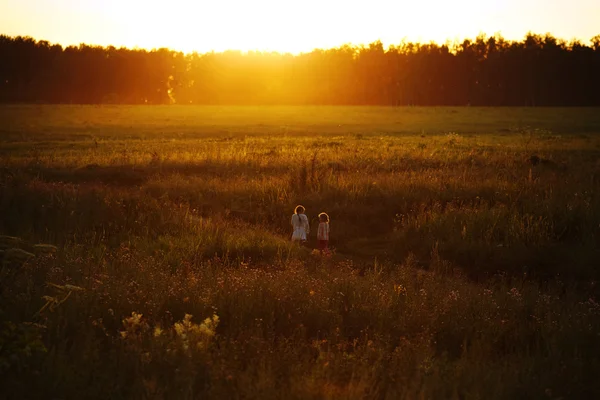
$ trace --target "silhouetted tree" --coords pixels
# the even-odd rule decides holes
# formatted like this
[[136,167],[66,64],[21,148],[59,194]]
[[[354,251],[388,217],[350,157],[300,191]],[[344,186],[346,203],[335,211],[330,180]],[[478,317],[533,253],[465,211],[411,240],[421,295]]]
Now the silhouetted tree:
[[0,36],[0,102],[100,104],[104,103],[127,104],[312,104],[351,105],[429,105],[544,106],[600,106],[600,34],[591,39],[591,47],[577,41],[568,43],[548,35],[529,34],[521,42],[507,41],[498,36],[488,37],[482,36],[451,45],[404,43],[385,49],[380,41],[364,46],[344,46],[297,55],[273,53],[227,51],[222,53],[186,54],[166,49],[146,50],[82,45],[64,47],[26,37]]

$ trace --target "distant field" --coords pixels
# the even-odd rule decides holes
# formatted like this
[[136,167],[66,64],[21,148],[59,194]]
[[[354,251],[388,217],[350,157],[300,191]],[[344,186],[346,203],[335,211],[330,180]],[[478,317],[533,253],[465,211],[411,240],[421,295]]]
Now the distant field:
[[[2,255],[0,311],[5,321],[0,353],[0,381],[11,397],[84,398],[91,390],[99,398],[451,398],[594,398],[600,395],[598,359],[600,250],[600,109],[588,108],[187,107],[65,106],[0,106],[0,236]],[[314,231],[306,249],[289,243],[289,219],[296,204],[305,205]],[[316,215],[323,210],[331,215],[332,256],[315,255]],[[56,245],[57,252],[47,255],[36,243]],[[82,287],[84,291],[65,289],[65,284]],[[58,299],[36,314],[50,299]],[[14,247],[36,255],[26,256]]]
[[451,132],[463,134],[480,134],[520,132],[527,129],[546,130],[558,134],[600,133],[600,110],[596,108],[528,108],[374,107],[282,107],[160,106],[147,107],[133,106],[56,106],[52,105],[22,106],[0,106],[0,121],[3,121],[1,140],[21,138],[28,140],[49,135],[56,140],[69,139],[77,136],[123,138],[150,138],[159,137],[192,138],[208,136],[259,136],[264,134],[275,135],[342,135],[355,134],[382,135],[441,134]]

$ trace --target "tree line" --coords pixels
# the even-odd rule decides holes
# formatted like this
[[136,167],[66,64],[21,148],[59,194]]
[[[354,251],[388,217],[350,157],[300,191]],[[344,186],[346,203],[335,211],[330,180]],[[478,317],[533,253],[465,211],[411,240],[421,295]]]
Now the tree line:
[[270,104],[309,105],[362,105],[533,106],[600,106],[600,35],[594,37],[589,46],[577,41],[567,43],[550,35],[529,34],[521,41],[509,41],[497,36],[488,37],[482,36],[453,45],[406,43],[385,48],[380,41],[364,46],[344,46],[297,55],[275,53],[226,51],[221,53],[187,54],[167,49],[148,50],[83,45],[66,47],[26,37],[0,36],[0,103],[147,104],[216,104],[265,105]]

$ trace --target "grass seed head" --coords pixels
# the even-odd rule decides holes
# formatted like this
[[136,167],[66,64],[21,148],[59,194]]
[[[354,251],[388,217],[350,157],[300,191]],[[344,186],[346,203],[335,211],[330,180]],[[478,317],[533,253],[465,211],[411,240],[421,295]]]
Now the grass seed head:
[[37,244],[33,246],[33,250],[38,254],[53,254],[57,252],[57,247],[53,245],[47,244]]

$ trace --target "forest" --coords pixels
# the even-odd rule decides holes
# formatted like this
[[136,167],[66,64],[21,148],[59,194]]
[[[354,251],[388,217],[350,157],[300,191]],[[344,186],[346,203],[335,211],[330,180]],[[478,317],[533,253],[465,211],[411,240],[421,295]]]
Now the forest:
[[360,46],[349,45],[297,55],[276,53],[227,51],[222,53],[188,54],[168,49],[147,50],[82,45],[65,47],[27,37],[0,36],[0,103],[94,104],[187,104],[210,105],[368,105],[393,106],[600,106],[600,35],[594,36],[589,46],[579,41],[566,41],[552,36],[529,33],[522,41],[508,41],[497,35],[489,37],[481,35],[475,39],[453,44],[438,44],[404,43],[386,48],[381,42]]

